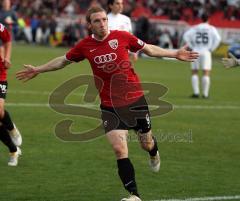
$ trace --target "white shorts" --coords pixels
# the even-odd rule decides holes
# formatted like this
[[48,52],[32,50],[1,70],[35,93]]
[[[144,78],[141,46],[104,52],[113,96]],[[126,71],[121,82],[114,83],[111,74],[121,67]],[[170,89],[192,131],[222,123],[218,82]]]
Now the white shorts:
[[191,66],[192,70],[197,70],[201,68],[203,70],[211,70],[212,68],[212,63],[211,52],[207,51],[203,51],[205,52],[201,52],[199,53],[200,55],[198,59],[191,63]]

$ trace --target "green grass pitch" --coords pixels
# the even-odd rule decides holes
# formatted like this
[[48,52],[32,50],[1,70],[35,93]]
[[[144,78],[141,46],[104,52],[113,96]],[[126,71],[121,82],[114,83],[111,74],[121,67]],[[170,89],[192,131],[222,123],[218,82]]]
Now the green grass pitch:
[[[141,149],[132,131],[130,132],[129,149],[129,155],[135,167],[138,187],[144,201],[175,198],[177,199],[193,197],[240,195],[240,134],[240,102],[239,85],[240,69],[225,70],[220,62],[220,58],[215,58],[213,67],[210,99],[206,100],[202,99],[194,100],[189,98],[191,92],[189,63],[152,59],[139,59],[135,68],[143,82],[151,82],[160,83],[169,89],[162,99],[167,101],[176,106],[172,112],[152,119],[153,133],[158,137],[162,163],[160,172],[156,175],[150,171],[148,165],[148,155]],[[74,119],[73,131],[83,131],[95,127],[99,121],[83,117],[59,114],[43,104],[48,104],[49,95],[54,89],[67,80],[81,74],[91,74],[91,69],[87,62],[71,65],[62,70],[41,75],[30,82],[22,83],[15,79],[15,73],[22,68],[22,64],[32,64],[36,65],[44,63],[54,57],[63,55],[66,49],[17,45],[13,46],[12,67],[9,71],[9,89],[6,106],[23,135],[23,143],[22,147],[23,155],[20,159],[18,167],[7,167],[8,153],[7,148],[0,143],[0,201],[118,201],[128,194],[123,188],[116,170],[116,161],[110,146],[104,136],[88,142],[63,142],[54,136],[54,126],[63,119]],[[76,89],[73,94],[68,97],[66,101],[74,104],[81,103],[81,97],[76,95],[81,89]]]

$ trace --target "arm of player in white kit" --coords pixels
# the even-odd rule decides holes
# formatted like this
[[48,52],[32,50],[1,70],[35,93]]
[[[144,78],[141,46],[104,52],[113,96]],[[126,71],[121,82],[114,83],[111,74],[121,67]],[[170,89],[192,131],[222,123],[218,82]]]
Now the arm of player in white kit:
[[212,33],[213,43],[211,49],[210,47],[210,51],[214,51],[220,44],[221,40],[221,37],[218,32],[217,29],[213,28]]

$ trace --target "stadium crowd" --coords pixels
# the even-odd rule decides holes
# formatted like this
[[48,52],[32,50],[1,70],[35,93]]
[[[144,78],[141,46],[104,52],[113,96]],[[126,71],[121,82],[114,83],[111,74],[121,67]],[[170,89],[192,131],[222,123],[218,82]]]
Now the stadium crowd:
[[[159,17],[164,16],[167,18],[174,20],[180,20],[180,19],[188,21],[192,19],[200,18],[202,14],[206,12],[208,13],[223,12],[225,18],[232,20],[240,20],[240,0],[221,0],[217,1],[213,0],[186,0],[182,1],[178,0],[174,0],[170,1],[166,0],[147,0],[149,1],[141,0],[125,0],[124,14],[134,17],[138,17],[144,14],[150,17],[155,16]],[[106,8],[107,6],[107,0],[91,0],[93,1],[85,0],[38,0],[34,1],[28,0],[13,0],[12,3],[13,6],[16,11],[30,15],[34,13],[41,15],[49,13],[49,14],[53,13],[57,15],[67,14],[73,16],[77,14],[81,14],[85,13],[87,9],[91,6],[96,4],[101,5]]]
[[[94,5],[100,5],[107,9],[107,0],[37,0],[12,0],[10,9],[16,13],[16,21],[11,22],[13,35],[16,41],[25,41],[28,43],[36,43],[55,46],[59,45],[66,46],[72,46],[74,43],[88,34],[85,24],[84,14],[88,8]],[[232,21],[240,21],[240,0],[221,0],[217,1],[213,0],[174,0],[170,1],[166,0],[124,0],[124,10],[123,14],[130,16],[135,23],[135,34],[140,38],[150,43],[157,44],[163,47],[172,47],[176,48],[178,46],[179,32],[171,33],[167,30],[156,30],[152,31],[154,28],[148,20],[150,18],[156,19],[154,18],[173,20],[180,20],[185,21],[190,24],[195,24],[201,22],[201,15],[207,13],[222,19]],[[0,21],[4,24],[3,15],[4,7],[2,4],[1,7]],[[141,31],[146,29],[146,32]]]

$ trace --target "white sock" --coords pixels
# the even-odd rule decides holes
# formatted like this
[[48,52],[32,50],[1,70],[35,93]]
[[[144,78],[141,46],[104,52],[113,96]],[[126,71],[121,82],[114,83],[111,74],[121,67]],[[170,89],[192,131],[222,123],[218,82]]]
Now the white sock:
[[205,97],[208,97],[209,93],[210,83],[210,77],[208,76],[203,76],[202,79],[202,92]]
[[192,83],[193,93],[196,95],[200,94],[199,93],[199,79],[198,75],[194,74],[196,75],[192,75]]

